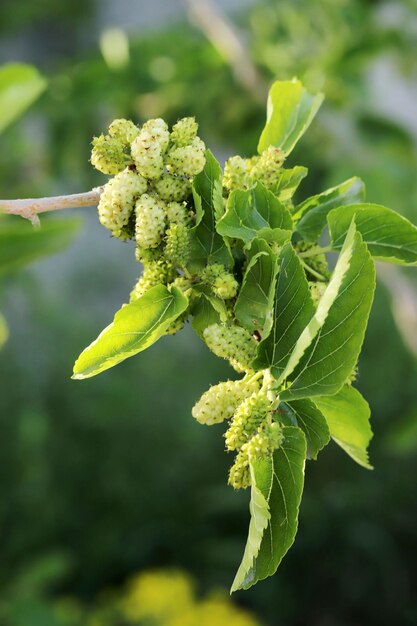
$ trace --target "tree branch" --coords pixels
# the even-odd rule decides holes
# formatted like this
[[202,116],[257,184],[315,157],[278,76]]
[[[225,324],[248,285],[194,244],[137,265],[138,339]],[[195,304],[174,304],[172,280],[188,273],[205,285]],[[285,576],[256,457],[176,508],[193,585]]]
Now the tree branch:
[[0,213],[5,213],[20,216],[31,221],[34,226],[39,226],[39,214],[46,212],[64,209],[93,206],[97,207],[103,187],[98,187],[87,192],[60,196],[32,199],[0,200]]

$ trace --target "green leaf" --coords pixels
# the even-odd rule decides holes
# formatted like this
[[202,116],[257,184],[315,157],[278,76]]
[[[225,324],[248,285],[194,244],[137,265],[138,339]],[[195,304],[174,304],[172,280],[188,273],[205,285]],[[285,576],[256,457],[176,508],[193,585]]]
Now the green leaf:
[[402,265],[417,265],[417,227],[397,213],[383,206],[375,204],[360,203],[333,210],[329,215],[328,219],[332,246],[336,249],[340,248],[350,222],[354,216],[357,228],[367,245],[371,254],[375,257],[384,261]]
[[369,462],[367,449],[370,441],[373,436],[369,421],[370,417],[370,410],[367,402],[357,390],[346,384],[336,395],[315,398],[314,402],[322,413],[327,421],[333,440],[341,447],[359,464],[368,469],[373,469]]
[[227,202],[226,212],[217,224],[217,231],[224,236],[241,239],[245,242],[251,241],[254,237],[269,233],[264,231],[278,230],[278,234],[288,238],[292,232],[292,218],[287,208],[277,199],[275,195],[258,182],[255,187],[249,190],[236,190],[231,193]]
[[265,249],[254,255],[249,261],[235,306],[235,313],[237,318],[244,327],[250,330],[258,330],[263,335],[268,334],[272,325],[273,304],[276,276],[278,269],[278,264],[277,255],[273,253],[269,246],[265,243]]
[[[296,229],[303,239],[310,242],[316,242],[319,238],[326,224],[326,219],[328,214],[332,209],[363,200],[365,195],[365,187],[363,181],[357,177],[353,177],[340,184],[321,193],[310,197],[296,207],[293,214],[293,218],[297,223]],[[351,222],[351,218],[347,224],[346,232]]]
[[[233,585],[232,591],[239,589],[247,589],[260,580],[267,578],[275,573],[282,559],[294,541],[298,526],[298,515],[304,483],[304,471],[306,455],[306,441],[304,433],[297,427],[283,427],[284,441],[281,447],[274,452],[273,456],[252,462],[252,466],[256,485],[269,505],[270,517],[267,527],[264,531],[258,553],[253,559],[253,566],[246,572],[247,560],[239,569],[238,576]],[[247,549],[251,557],[250,548]]]
[[364,336],[375,287],[375,271],[374,264],[365,244],[352,221],[344,245],[329,284],[319,303],[316,311],[310,322],[300,335],[285,369],[277,383],[277,386],[285,381],[287,386],[280,394],[281,400],[290,400],[319,395],[334,395],[343,385],[357,362]]
[[69,245],[80,228],[83,221],[77,218],[63,219],[43,220],[41,228],[36,229],[26,220],[16,217],[0,221],[0,275],[12,272],[39,258],[53,254]]
[[269,92],[267,107],[267,120],[258,144],[258,152],[260,153],[271,145],[279,147],[288,155],[309,126],[320,106],[324,97],[321,93],[313,96],[307,92],[300,81],[296,79],[285,81],[277,81],[273,83]]
[[249,507],[251,517],[250,521],[247,541],[242,561],[237,572],[231,588],[231,593],[239,589],[244,587],[245,581],[253,566],[254,560],[258,555],[262,540],[263,534],[268,525],[270,519],[270,515],[268,503],[262,492],[256,485],[256,477],[252,465],[250,465],[251,479],[251,498]]
[[298,257],[291,244],[287,243],[281,250],[280,259],[280,267],[276,283],[274,313],[272,329],[268,337],[259,343],[258,355],[254,363],[256,369],[270,368],[274,377],[278,378],[284,369],[300,335],[311,319],[314,313],[314,307],[305,273]]
[[29,65],[19,64],[8,64],[0,68],[0,133],[18,117],[36,100],[46,87],[46,81],[35,68]]
[[319,451],[323,449],[328,443],[330,439],[330,433],[328,425],[324,416],[314,403],[307,398],[302,400],[296,400],[289,403],[280,403],[278,410],[278,420],[289,425],[295,425],[302,429],[306,437],[307,447],[307,459],[316,459]]
[[74,379],[84,379],[98,374],[116,365],[122,361],[146,349],[160,338],[171,324],[176,319],[187,309],[188,300],[181,290],[174,287],[169,290],[164,285],[157,285],[149,290],[136,301],[123,306],[115,315],[113,322],[103,330],[96,340],[81,353],[74,366]]
[[8,338],[8,329],[7,324],[3,316],[0,313],[0,348],[2,348]]
[[219,263],[231,268],[233,264],[233,259],[224,239],[216,231],[216,217],[220,218],[224,211],[222,195],[222,172],[220,166],[211,152],[206,150],[206,163],[203,171],[194,178],[193,185],[193,193],[196,210],[196,226],[191,229],[190,234],[191,253],[190,257],[189,268],[192,272],[197,271],[209,264]]
[[285,203],[292,199],[293,195],[302,181],[308,175],[308,168],[301,166],[296,166],[290,169],[282,168],[279,172],[279,179],[276,185],[271,189],[281,202]]
[[191,307],[192,320],[191,324],[196,333],[201,336],[206,328],[211,325],[220,323],[221,319],[220,315],[206,294],[202,294],[194,300]]

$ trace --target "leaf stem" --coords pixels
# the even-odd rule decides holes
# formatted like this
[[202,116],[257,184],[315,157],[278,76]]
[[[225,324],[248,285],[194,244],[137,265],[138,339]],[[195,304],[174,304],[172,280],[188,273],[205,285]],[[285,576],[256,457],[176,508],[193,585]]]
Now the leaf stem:
[[319,280],[325,282],[327,278],[312,268],[300,258],[300,261],[305,270]]
[[299,257],[302,258],[306,258],[316,256],[321,254],[330,252],[334,252],[334,251],[330,246],[324,247],[317,246],[313,248],[304,252],[302,252],[298,253]]

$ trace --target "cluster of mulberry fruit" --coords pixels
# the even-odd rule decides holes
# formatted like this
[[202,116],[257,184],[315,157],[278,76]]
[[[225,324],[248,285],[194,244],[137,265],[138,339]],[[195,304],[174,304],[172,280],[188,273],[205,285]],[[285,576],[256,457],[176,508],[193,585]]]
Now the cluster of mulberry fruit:
[[107,133],[93,139],[91,162],[100,172],[114,176],[104,186],[98,206],[99,221],[116,237],[126,240],[136,239],[136,259],[143,264],[143,272],[131,293],[131,301],[136,300],[152,287],[159,284],[168,285],[181,277],[189,258],[189,230],[194,220],[194,209],[191,197],[191,183],[194,176],[201,172],[205,164],[205,145],[197,135],[198,125],[193,117],[180,119],[170,130],[163,119],[150,119],[139,128],[133,122],[123,119],[114,120],[110,125]]
[[[230,268],[218,263],[211,263],[200,269],[189,270],[193,229],[197,225],[192,186],[194,177],[204,170],[206,159],[205,145],[197,135],[198,126],[194,118],[188,117],[180,120],[170,129],[163,119],[150,119],[139,127],[129,120],[117,119],[110,124],[107,133],[93,139],[91,162],[100,172],[112,176],[103,188],[98,207],[99,220],[114,236],[123,240],[135,240],[135,256],[144,269],[130,295],[130,302],[138,301],[148,290],[157,285],[174,286],[186,293],[192,306],[204,294],[217,304],[216,311],[223,311],[217,323],[210,322],[199,334],[213,354],[227,360],[234,369],[244,377],[240,380],[224,382],[214,386],[204,393],[193,409],[193,415],[198,422],[209,425],[230,421],[224,440],[228,451],[237,453],[229,474],[229,484],[237,489],[248,487],[251,481],[250,464],[252,460],[271,455],[283,442],[282,428],[276,420],[276,402],[268,392],[268,371],[255,373],[252,366],[257,354],[259,337],[240,325],[234,314],[234,305],[238,296],[245,267]],[[237,189],[249,189],[259,182],[276,194],[285,157],[281,149],[271,146],[259,155],[245,159],[239,156],[231,157],[225,164],[223,179],[224,203],[230,193]],[[317,303],[326,288],[328,274],[326,258],[314,252],[309,262],[313,274],[308,277],[313,300]],[[189,315],[187,310],[166,330],[166,334],[173,334],[182,328]],[[301,256],[311,253],[311,245],[300,241],[295,248]]]

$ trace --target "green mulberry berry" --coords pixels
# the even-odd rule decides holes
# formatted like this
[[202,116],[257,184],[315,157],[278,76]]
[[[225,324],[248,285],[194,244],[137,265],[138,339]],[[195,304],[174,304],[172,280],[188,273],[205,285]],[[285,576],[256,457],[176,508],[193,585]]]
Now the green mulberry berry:
[[142,176],[147,179],[159,179],[163,173],[164,168],[162,144],[157,139],[155,135],[145,128],[142,128],[137,136],[131,144],[131,153],[137,169]]
[[239,326],[233,325],[228,325],[214,324],[209,326],[204,330],[203,335],[204,340],[211,351],[218,356],[228,360],[234,369],[239,372],[248,372],[252,371],[250,365],[256,355],[257,349],[257,342],[249,331]]
[[327,286],[327,283],[322,282],[318,281],[317,282],[313,281],[309,281],[308,283],[313,302],[317,306],[318,303],[326,290]]
[[227,419],[231,418],[235,412],[237,407],[241,404],[246,397],[258,390],[259,386],[256,381],[248,381],[244,379],[236,381],[226,381],[211,387],[205,392],[194,406],[192,410],[192,415],[199,423],[209,425],[220,423]]
[[165,210],[163,202],[148,194],[142,194],[136,203],[136,229],[135,229],[137,245],[143,248],[156,248],[161,242],[165,228]]
[[182,275],[177,275],[176,277],[170,285],[175,287],[179,289],[183,292],[185,292],[190,289],[190,281],[186,276]]
[[165,256],[175,267],[184,267],[188,262],[190,251],[189,229],[183,224],[179,223],[172,223],[167,230],[166,233]]
[[191,185],[188,179],[175,176],[171,174],[164,173],[160,178],[153,182],[153,187],[160,197],[167,202],[169,201],[182,202],[191,196]]
[[136,300],[154,286],[161,284],[167,284],[172,277],[172,267],[160,260],[158,261],[149,261],[144,267],[143,273],[142,273],[130,295],[130,303]]
[[235,489],[245,488],[249,487],[251,483],[250,470],[250,461],[270,456],[277,448],[281,446],[284,438],[280,425],[276,423],[272,423],[260,427],[255,435],[246,443],[242,446],[237,455],[235,461],[230,470],[228,483]]
[[229,450],[236,450],[241,448],[254,434],[265,419],[269,412],[271,403],[264,392],[260,391],[245,399],[238,407],[228,430],[225,436],[226,440],[226,445]]
[[93,166],[99,171],[105,174],[110,175],[117,174],[123,170],[132,163],[132,159],[124,144],[117,139],[102,134],[98,137],[94,137],[92,143],[93,146],[90,160]]
[[230,192],[231,192],[237,189],[246,189],[248,185],[247,170],[247,165],[246,160],[237,155],[229,158],[226,162],[224,167],[223,186]]
[[217,264],[213,264],[207,266],[203,271],[201,276],[202,280],[211,286],[215,295],[223,299],[229,299],[235,297],[239,288],[239,284],[231,273],[226,271],[223,265]]
[[273,189],[279,181],[281,170],[285,157],[283,151],[279,148],[272,146],[263,151],[259,158],[255,163],[251,169],[251,176],[255,181],[259,181],[269,189]]
[[232,486],[236,490],[240,489],[244,489],[250,486],[251,482],[250,473],[250,463],[248,454],[246,450],[242,448],[236,456],[235,462],[230,469],[229,474],[228,480],[228,484]]
[[186,117],[181,119],[172,127],[171,138],[172,143],[179,147],[183,147],[190,144],[194,140],[197,135],[198,125],[194,117]]
[[136,198],[143,194],[147,186],[146,182],[140,175],[133,171],[129,170],[125,170],[118,174],[105,185],[98,204],[98,211],[100,222],[107,228],[113,232],[114,236],[121,236],[123,227],[127,226],[130,218],[133,211]]
[[130,145],[132,141],[136,138],[139,133],[139,129],[132,121],[125,119],[116,119],[109,125],[108,132],[110,136],[120,141],[125,145]]
[[151,249],[147,248],[143,248],[138,245],[136,245],[135,251],[135,255],[136,259],[139,263],[146,264],[147,262],[159,260],[163,254],[163,249],[162,245]]
[[281,446],[284,438],[281,426],[278,423],[274,422],[260,427],[258,431],[242,448],[247,454],[250,460],[264,458],[271,455],[274,451],[276,449]]
[[200,138],[196,137],[190,145],[171,149],[167,155],[167,167],[171,173],[174,173],[181,176],[192,177],[198,174],[203,170],[205,163],[205,144]]
[[189,316],[188,311],[186,311],[181,315],[169,326],[165,332],[166,335],[173,335],[182,330]]
[[167,202],[166,209],[167,219],[170,224],[174,223],[179,224],[183,224],[188,225],[191,221],[191,216],[185,204],[177,202]]

